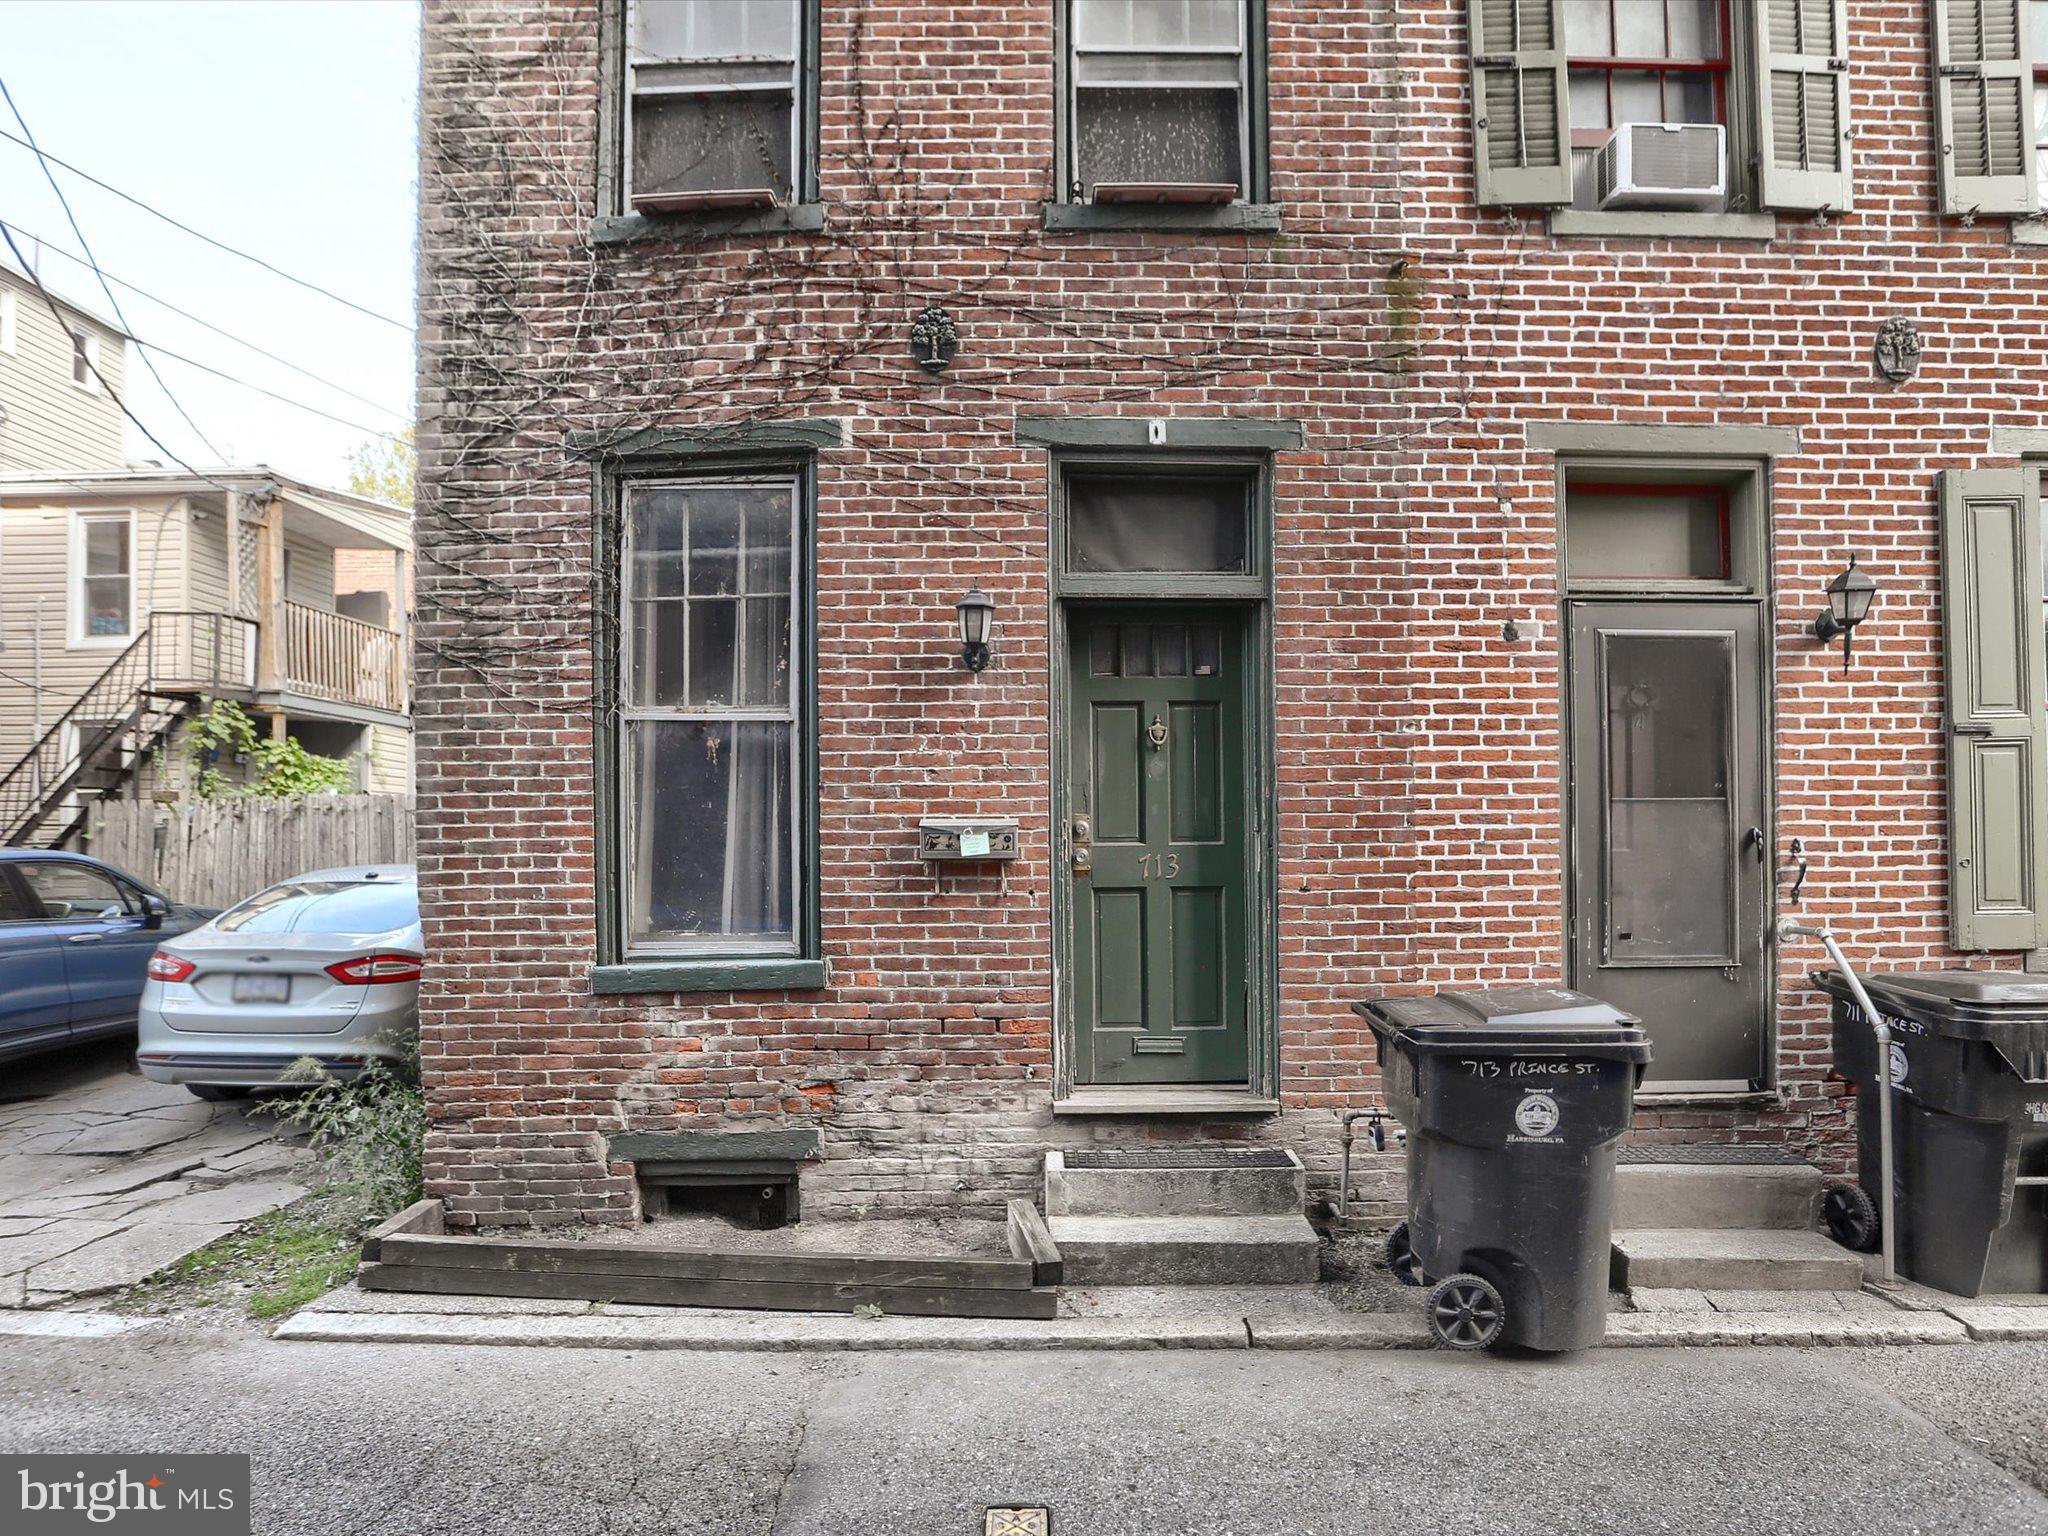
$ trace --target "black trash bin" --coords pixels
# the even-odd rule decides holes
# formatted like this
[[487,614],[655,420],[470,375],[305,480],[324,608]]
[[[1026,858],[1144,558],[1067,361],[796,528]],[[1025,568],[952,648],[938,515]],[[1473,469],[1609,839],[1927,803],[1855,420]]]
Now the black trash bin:
[[1634,1092],[1651,1054],[1640,1022],[1587,995],[1556,988],[1515,987],[1374,1000],[1354,1006],[1375,1031],[1387,1107],[1408,1129],[1409,1218],[1405,1244],[1430,1291],[1426,1313],[1439,1342],[1464,1349],[1506,1342],[1552,1352],[1588,1347],[1605,1334],[1616,1144],[1631,1122]]
[[[1886,1016],[1892,1036],[1888,1074],[1894,1085],[1894,1254],[1901,1275],[1956,1294],[2048,1291],[2048,981],[2012,972],[1938,970],[1861,976],[1872,1003]],[[1873,1246],[1877,1234],[1870,1214],[1880,1195],[1876,1045],[1873,1032],[1838,971],[1814,974],[1813,982],[1833,998],[1834,1065],[1857,1087],[1860,1197],[1851,1208],[1831,1190],[1827,1210],[1831,1231],[1852,1247]]]

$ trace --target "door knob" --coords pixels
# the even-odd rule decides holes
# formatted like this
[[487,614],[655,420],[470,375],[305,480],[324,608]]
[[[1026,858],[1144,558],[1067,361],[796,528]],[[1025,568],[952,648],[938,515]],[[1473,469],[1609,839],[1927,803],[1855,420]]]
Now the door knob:
[[1754,849],[1761,860],[1765,855],[1767,847],[1765,835],[1761,828],[1752,826],[1744,835],[1742,845],[1745,851]]

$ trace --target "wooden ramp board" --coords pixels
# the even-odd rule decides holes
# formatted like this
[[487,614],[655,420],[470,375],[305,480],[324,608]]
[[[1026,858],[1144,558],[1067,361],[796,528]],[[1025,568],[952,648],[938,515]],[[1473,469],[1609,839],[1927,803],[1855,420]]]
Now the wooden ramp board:
[[441,1203],[425,1199],[388,1219],[366,1237],[358,1283],[368,1290],[545,1298],[747,1309],[850,1312],[868,1305],[894,1315],[1048,1319],[1055,1317],[1061,1258],[1041,1217],[1026,1202],[1014,1202],[1008,1216],[1013,1258],[719,1250],[610,1242],[445,1235]]
[[363,1289],[448,1295],[487,1295],[759,1310],[850,1312],[871,1304],[887,1315],[1031,1319],[1051,1319],[1056,1315],[1057,1293],[1049,1288],[1016,1289],[966,1286],[891,1285],[708,1278],[625,1272],[459,1267],[403,1262],[365,1264],[356,1277]]

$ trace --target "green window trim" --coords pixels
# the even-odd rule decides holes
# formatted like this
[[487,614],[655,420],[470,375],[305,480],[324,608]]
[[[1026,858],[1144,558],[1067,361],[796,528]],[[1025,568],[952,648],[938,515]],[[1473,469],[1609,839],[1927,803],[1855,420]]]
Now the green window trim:
[[721,957],[697,959],[639,959],[593,966],[590,975],[591,991],[598,995],[820,990],[829,984],[829,966],[823,958],[780,958],[746,959]]
[[613,245],[655,238],[675,239],[813,231],[824,227],[819,191],[821,0],[801,0],[798,83],[801,129],[794,147],[798,160],[795,197],[790,204],[759,210],[710,210],[644,215],[625,207],[627,9],[632,0],[599,0],[599,68],[596,215],[587,231],[594,245]]
[[[1278,209],[1270,205],[1267,0],[1245,0],[1245,168],[1248,182],[1236,204],[1175,209],[1137,205],[1103,206],[1077,200],[1071,195],[1075,173],[1072,114],[1072,46],[1070,36],[1070,0],[1057,0],[1055,7],[1055,133],[1054,200],[1045,206],[1045,229],[1059,233],[1091,229],[1212,229],[1267,232],[1264,215],[1270,209],[1272,231],[1279,228]],[[1095,222],[1083,210],[1148,216],[1160,222]],[[1216,216],[1235,209],[1240,219],[1234,223]],[[1192,216],[1211,215],[1213,223]]]
[[[584,446],[593,464],[593,612],[594,864],[597,951],[590,981],[593,994],[810,990],[826,986],[829,975],[821,944],[816,584],[816,467],[812,452],[785,446],[765,449],[742,433],[726,437],[693,429],[653,428],[631,434],[610,447]],[[800,576],[802,599],[791,603],[791,653],[804,670],[797,708],[791,803],[806,821],[797,838],[794,954],[786,943],[751,953],[739,946],[716,951],[625,951],[623,910],[624,822],[620,749],[625,732],[618,708],[623,626],[623,502],[625,489],[636,481],[786,475],[798,482],[798,511],[793,570]],[[817,435],[838,423],[785,423]]]

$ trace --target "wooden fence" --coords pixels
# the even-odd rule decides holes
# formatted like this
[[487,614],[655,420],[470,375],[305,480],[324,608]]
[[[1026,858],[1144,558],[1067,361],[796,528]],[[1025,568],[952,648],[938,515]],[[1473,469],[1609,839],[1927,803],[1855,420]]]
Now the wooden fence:
[[414,860],[414,801],[408,796],[377,795],[321,796],[287,800],[243,798],[165,806],[148,801],[110,800],[90,806],[84,850],[158,888],[173,900],[222,908],[276,882],[320,868],[351,865],[409,863]]

